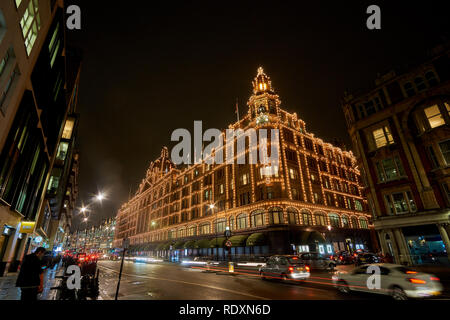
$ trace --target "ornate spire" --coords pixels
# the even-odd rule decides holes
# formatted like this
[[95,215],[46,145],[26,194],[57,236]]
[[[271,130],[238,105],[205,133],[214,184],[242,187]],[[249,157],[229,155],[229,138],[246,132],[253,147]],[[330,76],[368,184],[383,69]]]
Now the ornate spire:
[[263,68],[259,66],[258,71],[258,73],[253,82],[253,92],[256,96],[257,95],[265,93],[269,93],[274,94],[273,90],[272,85],[270,78],[264,72]]

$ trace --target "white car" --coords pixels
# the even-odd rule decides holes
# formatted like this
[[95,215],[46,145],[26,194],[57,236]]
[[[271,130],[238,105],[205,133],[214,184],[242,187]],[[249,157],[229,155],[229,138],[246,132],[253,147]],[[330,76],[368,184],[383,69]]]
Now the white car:
[[[422,273],[401,265],[380,263],[360,266],[349,272],[339,271],[332,277],[334,285],[340,292],[345,293],[352,291],[357,291],[380,294],[390,295],[397,300],[405,300],[409,298],[425,298],[439,295],[442,293],[443,287],[440,282],[439,278],[433,275]],[[373,276],[375,272],[367,268],[371,266],[378,267],[380,271],[380,285],[377,289]],[[369,282],[369,277],[372,277]]]

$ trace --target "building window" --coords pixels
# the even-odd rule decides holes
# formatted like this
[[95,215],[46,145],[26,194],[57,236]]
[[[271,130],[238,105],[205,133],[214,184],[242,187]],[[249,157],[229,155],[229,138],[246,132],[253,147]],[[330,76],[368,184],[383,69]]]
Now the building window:
[[39,12],[38,0],[30,0],[29,5],[24,14],[20,22],[27,52],[28,55],[30,55],[37,37],[39,31],[41,27]]
[[219,187],[219,194],[222,195],[224,194],[225,188],[224,190],[224,186],[222,183]]
[[439,146],[444,159],[445,163],[447,166],[450,165],[450,140],[449,140],[439,143]]
[[322,226],[326,226],[327,224],[327,220],[325,215],[321,213],[316,213],[315,215],[316,225]]
[[342,227],[345,228],[349,228],[349,222],[348,217],[344,215],[343,217],[342,215]]
[[302,216],[303,224],[306,225],[313,225],[313,221],[312,214],[308,211],[307,210],[303,210],[302,212]]
[[447,203],[450,204],[450,187],[449,183],[446,183],[442,184],[442,185],[444,192],[445,197],[446,195]]
[[355,200],[355,209],[358,211],[363,211],[363,206],[360,200]]
[[441,126],[445,124],[445,121],[443,116],[440,111],[438,104],[434,105],[424,109],[425,116],[431,129]]
[[222,219],[218,220],[215,224],[215,232],[217,233],[221,233],[225,232],[226,228],[226,221],[225,219]]
[[330,214],[329,217],[330,221],[330,225],[333,227],[338,227],[336,228],[340,227],[340,219],[338,215],[336,214]]
[[374,144],[377,149],[394,143],[394,140],[388,126],[383,126],[383,127],[376,129],[372,131],[372,135],[374,142]]
[[5,104],[5,101],[9,92],[14,84],[16,79],[20,74],[18,67],[16,65],[16,67],[8,79],[2,93],[1,92],[0,99],[0,109],[5,115],[6,111],[6,106],[9,104]]
[[298,179],[298,173],[296,169],[290,168],[289,169],[289,173],[290,179],[294,180]]
[[359,227],[358,223],[358,219],[355,217],[351,217],[351,222],[353,230],[354,229],[358,229]]
[[230,230],[235,230],[235,220],[234,216],[231,216],[229,219],[229,224]]
[[368,226],[368,222],[365,218],[360,218],[359,220],[360,226],[362,229],[366,229],[370,228]]
[[440,167],[439,162],[434,151],[433,145],[432,147],[431,145],[426,147],[428,156],[431,163],[433,169],[439,168]]
[[395,180],[406,176],[401,161],[399,157],[395,157],[391,158],[387,158],[380,161],[376,162],[376,166],[378,177],[379,182],[383,182]]
[[66,159],[69,146],[69,143],[65,142],[61,142],[59,145],[56,158],[61,161],[65,161],[65,159]]
[[247,214],[242,214],[237,217],[237,229],[246,229],[248,226],[248,218]]
[[210,228],[210,224],[204,224],[200,226],[199,227],[199,234],[202,235],[210,234],[211,233]]
[[273,208],[271,209],[269,214],[270,220],[270,224],[280,224],[284,223],[284,221],[283,212],[281,208],[277,207],[278,208]]
[[295,209],[291,208],[287,210],[288,219],[288,223],[294,225],[294,224],[298,224],[298,213]]
[[263,226],[264,224],[264,212],[263,210],[259,210],[254,212],[251,214],[251,221],[252,227],[256,227]]
[[410,191],[401,192],[385,195],[385,198],[388,205],[388,211],[391,215],[396,214],[402,214],[412,212],[416,212],[417,210],[414,200]]
[[249,184],[249,175],[247,172],[245,175],[244,173],[241,177],[241,185],[245,185],[244,186]]

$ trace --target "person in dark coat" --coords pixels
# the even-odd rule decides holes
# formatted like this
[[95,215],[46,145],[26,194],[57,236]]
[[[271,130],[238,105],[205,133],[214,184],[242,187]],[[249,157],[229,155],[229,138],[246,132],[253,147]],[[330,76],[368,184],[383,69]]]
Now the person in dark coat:
[[21,265],[20,271],[16,283],[16,287],[21,287],[21,300],[26,301],[37,301],[37,295],[43,291],[42,284],[42,277],[43,273],[42,264],[42,259],[46,252],[45,248],[40,247],[36,249],[34,253],[26,256],[25,257]]

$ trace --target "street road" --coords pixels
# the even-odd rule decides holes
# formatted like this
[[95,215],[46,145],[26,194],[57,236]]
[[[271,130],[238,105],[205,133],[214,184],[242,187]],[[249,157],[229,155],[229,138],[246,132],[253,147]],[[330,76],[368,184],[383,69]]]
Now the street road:
[[[311,279],[305,283],[286,283],[275,280],[262,280],[255,275],[229,275],[224,272],[207,272],[203,269],[195,268],[186,268],[179,265],[165,263],[157,264],[150,264],[125,262],[122,277],[119,296],[119,300],[313,300],[386,299],[386,297],[375,296],[363,294],[354,294],[344,295],[339,293],[331,284],[331,275],[327,273],[311,274]],[[100,290],[101,298],[105,300],[114,299],[117,284],[120,261],[99,261],[100,270]]]

